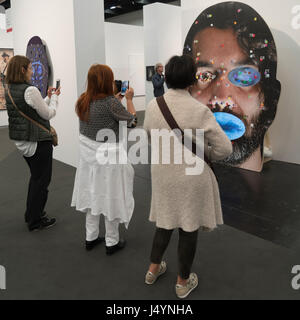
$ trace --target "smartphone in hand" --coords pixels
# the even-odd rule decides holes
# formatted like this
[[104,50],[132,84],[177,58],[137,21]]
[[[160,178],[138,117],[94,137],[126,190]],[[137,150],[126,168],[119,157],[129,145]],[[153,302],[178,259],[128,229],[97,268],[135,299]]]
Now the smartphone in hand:
[[121,95],[125,96],[126,92],[129,88],[129,81],[123,81],[122,84],[121,91]]
[[60,87],[60,79],[57,79],[56,82],[56,92]]

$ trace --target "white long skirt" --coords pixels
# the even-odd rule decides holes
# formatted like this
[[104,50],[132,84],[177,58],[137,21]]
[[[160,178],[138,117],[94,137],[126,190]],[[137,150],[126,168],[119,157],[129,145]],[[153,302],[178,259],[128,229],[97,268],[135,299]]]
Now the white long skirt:
[[[71,207],[76,207],[76,210],[86,213],[90,210],[92,215],[99,215],[103,214],[110,221],[119,220],[120,223],[124,223],[127,229],[134,210],[133,186],[134,180],[134,169],[130,163],[124,164],[100,164],[106,155],[103,151],[99,151],[99,147],[103,147],[103,143],[96,142],[80,134],[80,158],[75,180]],[[113,144],[105,144],[110,152],[115,152],[116,156],[125,151],[122,144],[117,143]]]

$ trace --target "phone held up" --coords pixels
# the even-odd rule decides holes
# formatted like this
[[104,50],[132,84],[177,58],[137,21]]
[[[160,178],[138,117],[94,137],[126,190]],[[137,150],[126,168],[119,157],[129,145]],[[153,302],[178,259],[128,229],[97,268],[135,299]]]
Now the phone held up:
[[57,91],[60,87],[60,79],[57,79],[56,82],[56,87],[52,89],[52,93],[53,92]]
[[60,87],[60,79],[57,79],[56,82],[56,89],[57,91]]
[[125,96],[126,92],[129,88],[129,81],[124,81],[122,82],[121,91],[121,95]]

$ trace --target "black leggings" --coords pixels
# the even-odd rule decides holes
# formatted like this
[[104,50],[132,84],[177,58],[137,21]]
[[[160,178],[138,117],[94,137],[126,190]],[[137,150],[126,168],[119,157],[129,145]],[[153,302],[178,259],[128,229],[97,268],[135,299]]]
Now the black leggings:
[[[179,228],[178,258],[179,266],[179,274],[181,278],[185,280],[189,278],[193,261],[194,260],[197,244],[198,234],[198,230],[194,232],[186,232]],[[163,256],[167,248],[174,230],[168,230],[157,228],[154,239],[153,244],[151,256],[151,262],[154,264],[161,264]]]
[[52,141],[44,141],[42,142],[38,142],[37,146],[37,150],[33,156],[28,158],[24,157],[30,169],[31,175],[28,190],[27,202],[27,206],[25,216],[25,220],[29,226],[33,226],[40,222],[47,201],[48,195],[48,187],[50,183],[52,174],[52,154],[53,152]]

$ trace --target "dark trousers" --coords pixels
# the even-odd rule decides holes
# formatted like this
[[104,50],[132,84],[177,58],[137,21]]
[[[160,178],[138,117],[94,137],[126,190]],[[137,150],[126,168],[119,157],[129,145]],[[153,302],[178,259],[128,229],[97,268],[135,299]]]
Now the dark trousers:
[[[194,260],[197,244],[198,234],[198,230],[194,232],[186,232],[179,228],[178,258],[179,266],[179,274],[181,278],[185,280],[189,278],[191,272],[191,268]],[[154,239],[153,244],[151,256],[151,262],[154,264],[161,264],[163,256],[167,248],[174,230],[168,230],[157,228]]]
[[47,200],[48,196],[48,187],[51,181],[52,171],[52,163],[53,147],[51,141],[44,141],[42,142],[38,142],[36,153],[31,157],[24,157],[30,169],[31,176],[28,189],[27,204],[25,216],[25,220],[29,227],[33,226],[39,223],[41,220]]

